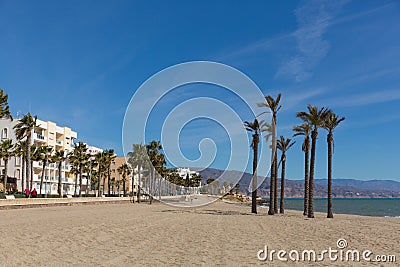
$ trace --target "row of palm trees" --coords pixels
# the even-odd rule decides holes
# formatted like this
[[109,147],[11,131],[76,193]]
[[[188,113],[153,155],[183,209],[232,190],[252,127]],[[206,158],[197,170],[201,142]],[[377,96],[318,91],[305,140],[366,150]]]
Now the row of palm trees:
[[[318,129],[322,128],[328,131],[327,137],[328,151],[328,203],[327,218],[333,218],[332,205],[332,168],[333,146],[333,133],[335,129],[345,118],[337,115],[331,110],[324,107],[319,109],[317,106],[307,105],[307,111],[296,112],[296,116],[302,120],[302,124],[293,127],[294,136],[303,136],[302,149],[305,155],[304,178],[304,210],[303,214],[310,218],[314,218],[314,182],[317,140],[318,136]],[[258,106],[267,108],[266,112],[270,112],[272,116],[271,122],[258,121],[256,117],[253,122],[245,121],[244,125],[247,130],[253,133],[251,146],[253,150],[253,169],[252,192],[252,213],[257,213],[257,206],[256,202],[257,192],[257,179],[258,149],[261,133],[266,132],[265,137],[268,141],[272,137],[271,150],[270,191],[270,200],[268,214],[273,215],[278,212],[278,150],[282,151],[280,160],[281,172],[280,213],[284,213],[284,195],[285,181],[286,159],[286,152],[296,143],[289,138],[282,136],[277,140],[277,114],[282,106],[280,103],[281,97],[281,93],[275,98],[269,96],[265,96],[265,102],[258,103]]]
[[149,204],[153,203],[153,197],[158,196],[160,200],[162,195],[171,194],[176,194],[178,190],[183,187],[189,190],[199,186],[202,180],[201,175],[187,175],[186,177],[182,177],[177,173],[175,169],[167,168],[164,154],[162,152],[162,144],[158,141],[150,141],[147,145],[141,144],[133,144],[132,151],[127,154],[130,167],[135,170],[138,175],[138,179],[137,202],[141,201],[141,195],[142,191],[149,195],[150,199]]

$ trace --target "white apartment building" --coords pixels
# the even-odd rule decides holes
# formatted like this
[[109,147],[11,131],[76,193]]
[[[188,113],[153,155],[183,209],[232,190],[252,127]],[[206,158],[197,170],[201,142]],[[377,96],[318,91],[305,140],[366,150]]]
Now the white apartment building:
[[[33,130],[31,144],[34,144],[38,146],[49,146],[53,148],[53,151],[58,151],[62,150],[69,152],[73,150],[74,145],[74,141],[77,137],[77,132],[71,130],[71,128],[63,126],[59,126],[55,123],[50,121],[44,121],[37,119],[37,125]],[[57,194],[58,180],[59,175],[57,163],[49,163],[46,168],[43,182],[42,193]],[[19,157],[12,157],[8,163],[8,177],[15,178],[17,182],[16,181],[17,190],[21,192],[22,184],[22,159]],[[74,192],[75,180],[75,176],[70,173],[70,166],[67,160],[62,166],[62,170],[61,174],[62,180],[62,190],[64,194],[71,194]],[[14,119],[13,121],[6,119],[0,119],[0,128],[1,140],[11,139],[14,145],[17,141],[13,127],[18,123],[18,119]],[[43,168],[41,162],[33,162],[33,186],[39,193],[40,182]],[[93,147],[88,147],[91,154],[95,154],[95,151],[100,151],[100,149]],[[4,173],[4,162],[0,161],[0,167]]]
[[194,175],[199,175],[199,173],[194,171],[191,171],[190,168],[177,168],[176,170],[180,177],[184,179],[188,178],[187,177],[188,174],[190,179]]

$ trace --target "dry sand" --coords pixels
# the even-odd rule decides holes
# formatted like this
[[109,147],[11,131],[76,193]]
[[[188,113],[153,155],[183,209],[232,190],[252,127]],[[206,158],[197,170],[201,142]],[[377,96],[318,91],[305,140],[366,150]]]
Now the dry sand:
[[312,249],[319,251],[330,248],[336,249],[336,243],[339,238],[347,239],[349,249],[370,250],[377,254],[396,254],[398,263],[373,264],[366,265],[384,266],[400,266],[400,218],[383,218],[341,215],[336,215],[333,220],[326,219],[324,214],[316,213],[316,219],[305,219],[300,211],[288,211],[285,215],[266,216],[266,209],[259,209],[260,213],[256,215],[250,215],[250,207],[219,202],[199,208],[178,208],[160,204],[117,204],[37,208],[33,209],[6,210],[0,211],[1,242],[0,257],[0,265],[9,266],[189,266],[197,265],[210,266],[248,266],[255,265],[280,266],[365,266],[366,262],[333,262],[325,260],[324,262],[281,262],[276,259],[273,263],[257,260],[257,252],[266,245],[270,249],[299,250]]

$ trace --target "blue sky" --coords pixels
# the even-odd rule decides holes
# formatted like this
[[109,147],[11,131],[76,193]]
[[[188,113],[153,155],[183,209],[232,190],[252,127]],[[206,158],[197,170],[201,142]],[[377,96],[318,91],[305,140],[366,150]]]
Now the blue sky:
[[[78,131],[79,139],[96,146],[115,148],[118,154],[122,154],[121,135],[124,112],[132,96],[140,85],[154,74],[171,65],[194,60],[206,60],[220,62],[238,69],[250,77],[265,94],[283,93],[283,107],[278,116],[278,134],[290,136],[292,126],[300,122],[294,115],[296,111],[303,110],[308,103],[327,106],[347,119],[335,132],[334,178],[385,179],[400,180],[399,154],[400,144],[397,138],[400,127],[400,4],[394,1],[266,1],[239,2],[225,1],[9,1],[0,0],[0,85],[8,94],[13,115],[30,111],[41,118],[69,126]],[[216,138],[227,134],[211,122],[198,121],[186,126],[188,132],[182,131],[181,149],[188,158],[195,158],[199,152],[197,147],[190,144],[190,140],[198,141],[205,137]],[[288,177],[294,179],[302,178],[303,157],[299,142],[288,154]],[[316,177],[326,177],[326,132],[321,130],[318,142]],[[224,168],[229,148],[223,140],[214,167]],[[206,84],[199,95],[191,86],[181,88],[188,95],[204,96],[215,92]],[[226,92],[216,92],[214,97],[223,100],[229,96]],[[246,117],[245,108],[236,107],[237,112]],[[177,101],[184,97],[172,97]]]

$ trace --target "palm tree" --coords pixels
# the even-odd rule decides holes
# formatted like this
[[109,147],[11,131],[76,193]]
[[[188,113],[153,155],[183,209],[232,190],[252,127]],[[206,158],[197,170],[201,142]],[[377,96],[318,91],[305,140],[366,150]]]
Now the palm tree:
[[[49,146],[41,146],[43,147],[39,147],[40,154],[40,158],[42,162],[42,174],[40,184],[40,194],[42,194],[42,190],[43,180],[45,176],[46,166],[47,168],[47,163],[51,161],[51,155],[53,151],[53,148]],[[47,191],[45,187],[45,193],[47,197]]]
[[[104,166],[104,153],[102,152],[98,152],[95,156],[95,161],[96,161],[98,165],[98,169],[97,173],[98,177],[98,188],[97,186],[98,193],[98,197],[100,197],[101,186],[101,182],[102,174]],[[103,194],[104,192],[105,185],[103,182]]]
[[87,149],[88,149],[86,144],[82,142],[80,142],[74,144],[74,148],[72,152],[73,161],[75,162],[77,169],[78,167],[79,177],[79,197],[82,197],[82,180],[83,166],[87,161],[89,159],[89,155],[87,153]]
[[323,127],[326,119],[330,111],[330,110],[324,107],[320,109],[316,106],[308,105],[308,112],[303,111],[298,113],[297,111],[296,116],[301,119],[306,123],[310,124],[312,128],[311,137],[311,148],[310,171],[309,183],[308,210],[308,218],[314,218],[314,213],[313,209],[314,201],[313,197],[314,193],[314,179],[315,165],[316,147],[316,143],[318,136],[318,128]]
[[252,207],[251,212],[257,214],[257,205],[256,201],[257,197],[257,176],[258,154],[259,137],[260,133],[260,124],[257,119],[253,119],[255,120],[252,122],[244,121],[244,125],[247,131],[252,132],[253,132],[251,146],[253,150],[253,169],[252,190]]
[[60,198],[62,198],[63,194],[62,193],[62,165],[67,158],[66,153],[64,150],[55,151],[52,161],[58,163],[58,193]]
[[12,118],[9,107],[8,102],[8,94],[6,94],[2,91],[4,90],[0,88],[0,118],[11,119],[13,119]]
[[[146,161],[147,153],[146,146],[142,144],[133,144],[133,151],[128,153],[128,158],[129,156],[128,163],[132,165],[133,170],[136,166],[138,170],[138,183],[137,198],[137,202],[140,203],[141,183],[141,171]],[[133,196],[134,187],[133,189],[134,183],[132,178],[132,194]]]
[[305,137],[304,138],[302,145],[302,151],[304,152],[305,156],[305,164],[304,168],[305,172],[304,177],[304,208],[303,215],[307,215],[308,213],[308,205],[309,183],[309,165],[310,143],[310,138],[311,128],[310,124],[306,123],[297,126],[292,127],[294,132],[295,132],[293,136],[297,136],[301,135]]
[[29,173],[30,177],[30,191],[32,191],[33,187],[33,179],[34,177],[33,172],[33,162],[36,161],[40,161],[41,159],[41,152],[39,148],[34,144],[30,147],[29,151],[31,156],[30,158],[29,165],[29,169],[27,169],[27,173]]
[[78,181],[79,169],[79,165],[78,161],[77,161],[75,156],[70,152],[68,157],[70,164],[70,173],[71,173],[75,175],[75,177],[74,196],[78,196],[77,190],[78,188]]
[[273,187],[273,202],[270,201],[270,204],[268,214],[271,215],[278,212],[277,199],[278,172],[277,167],[278,167],[277,152],[276,126],[277,124],[277,112],[283,107],[280,105],[281,93],[279,93],[275,99],[271,96],[265,96],[266,102],[256,104],[260,107],[267,107],[272,114],[272,124],[271,122],[272,130],[272,154],[271,175],[271,179],[275,179],[272,183]]
[[27,148],[27,144],[26,140],[22,141],[21,139],[16,145],[15,150],[15,156],[20,157],[23,159],[21,161],[22,169],[21,186],[22,190],[21,190],[23,193],[26,187],[30,188],[29,187],[29,182],[30,181],[26,180],[26,171],[27,173],[26,166],[26,160]]
[[89,194],[89,181],[91,181],[92,180],[93,170],[94,172],[93,168],[96,167],[97,163],[95,159],[92,156],[91,158],[88,162],[89,166],[87,166],[86,170],[87,174],[87,178],[86,191],[86,196],[90,195]]
[[131,174],[131,170],[128,165],[128,164],[125,163],[120,166],[119,166],[117,170],[119,174],[123,175],[122,176],[123,189],[124,197],[126,194],[126,176]]
[[150,162],[152,166],[149,166],[150,172],[150,176],[149,191],[150,199],[149,204],[152,204],[153,198],[155,191],[155,179],[156,173],[155,175],[156,170],[159,166],[160,157],[159,159],[160,150],[162,150],[162,147],[159,141],[151,141],[149,145],[146,146],[147,152]]
[[281,152],[282,153],[281,158],[282,169],[281,170],[281,188],[280,207],[280,213],[284,214],[284,197],[285,179],[286,159],[286,153],[295,143],[296,142],[291,140],[291,139],[280,136],[280,138],[277,142],[277,147]]
[[107,169],[108,176],[107,174],[108,180],[108,196],[111,196],[111,164],[113,164],[116,157],[116,156],[113,149],[109,149],[104,151],[105,161]]
[[337,115],[332,112],[330,112],[328,116],[326,118],[323,127],[324,128],[328,131],[327,137],[328,151],[328,205],[327,218],[333,218],[332,205],[332,167],[333,147],[334,142],[333,138],[333,134],[334,130],[340,123],[346,119],[343,117],[339,118]]
[[13,148],[14,146],[11,139],[7,139],[0,142],[0,157],[4,162],[4,181],[3,179],[4,185],[4,194],[7,194],[7,188],[8,168],[8,162],[9,160],[14,154]]
[[26,179],[27,181],[31,180],[30,190],[32,190],[33,178],[32,174],[33,172],[31,166],[31,155],[32,137],[32,133],[36,125],[37,120],[37,116],[32,117],[30,113],[27,113],[13,128],[15,129],[15,133],[17,140],[21,140],[25,138],[26,138],[27,145],[26,162]]

